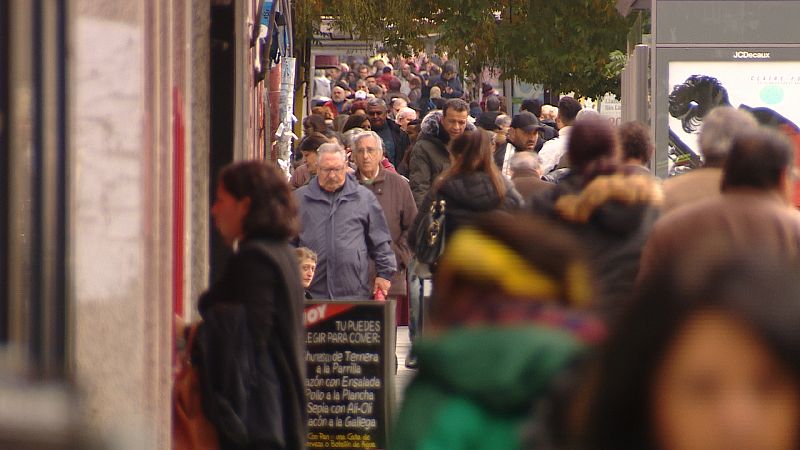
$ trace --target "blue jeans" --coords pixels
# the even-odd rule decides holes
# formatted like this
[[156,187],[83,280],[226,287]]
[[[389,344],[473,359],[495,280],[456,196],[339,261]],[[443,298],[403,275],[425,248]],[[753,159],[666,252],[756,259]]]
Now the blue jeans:
[[409,337],[413,344],[414,339],[421,334],[423,322],[423,310],[422,306],[423,296],[423,280],[416,275],[415,270],[417,263],[416,257],[410,261],[407,273],[407,278],[409,301]]

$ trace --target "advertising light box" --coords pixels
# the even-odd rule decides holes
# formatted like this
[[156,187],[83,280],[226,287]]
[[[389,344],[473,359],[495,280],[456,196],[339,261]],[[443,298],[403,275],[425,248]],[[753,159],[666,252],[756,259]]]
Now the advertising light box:
[[759,49],[716,48],[671,48],[658,50],[657,69],[660,74],[654,106],[657,147],[657,171],[659,175],[674,175],[699,166],[703,156],[697,142],[698,133],[708,112],[716,106],[730,106],[750,111],[762,123],[800,125],[800,49],[793,48]]

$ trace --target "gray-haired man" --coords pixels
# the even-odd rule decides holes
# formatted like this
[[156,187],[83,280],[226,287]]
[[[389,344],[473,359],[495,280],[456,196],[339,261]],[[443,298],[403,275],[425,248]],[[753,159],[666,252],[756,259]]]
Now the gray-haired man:
[[410,145],[410,141],[407,134],[401,129],[397,123],[387,117],[387,105],[382,99],[376,98],[368,100],[366,112],[372,129],[380,136],[384,143],[385,155],[395,167],[403,160],[403,155]]
[[539,156],[532,152],[520,152],[513,155],[509,163],[511,176],[511,180],[517,190],[522,196],[527,203],[532,196],[538,192],[555,188],[554,184],[541,180],[541,160]]
[[389,295],[399,299],[406,294],[406,282],[405,271],[413,254],[407,243],[408,233],[417,214],[417,208],[407,180],[399,175],[384,169],[380,163],[383,156],[383,143],[379,136],[374,131],[365,131],[356,135],[353,140],[352,155],[357,167],[356,177],[362,185],[371,190],[378,200],[383,209],[392,240],[392,247],[397,259],[397,272],[392,280],[392,285]]
[[[298,202],[302,229],[294,242],[296,246],[307,247],[318,254],[317,270],[309,290],[312,297],[319,299],[370,299],[378,289],[387,295],[391,287],[390,280],[397,269],[395,255],[391,247],[392,239],[380,204],[372,192],[360,184],[352,174],[348,174],[345,150],[337,144],[324,144],[318,148],[318,177],[307,185],[295,191],[295,197]],[[370,260],[374,261],[377,276],[371,281],[369,267]]]

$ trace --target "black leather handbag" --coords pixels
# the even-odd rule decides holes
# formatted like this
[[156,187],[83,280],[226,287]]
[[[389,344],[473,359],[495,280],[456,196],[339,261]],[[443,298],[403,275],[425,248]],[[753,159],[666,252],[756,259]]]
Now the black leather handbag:
[[446,203],[444,199],[434,199],[430,209],[422,219],[417,230],[416,253],[416,257],[419,262],[433,266],[441,256],[445,248],[445,217]]

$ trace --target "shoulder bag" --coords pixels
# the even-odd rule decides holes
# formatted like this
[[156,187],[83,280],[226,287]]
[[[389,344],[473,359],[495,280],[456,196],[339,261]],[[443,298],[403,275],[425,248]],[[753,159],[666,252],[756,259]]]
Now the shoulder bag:
[[444,199],[437,200],[435,196],[429,211],[425,213],[417,230],[416,250],[416,257],[419,262],[430,266],[434,266],[444,251],[445,247],[445,221],[446,203]]
[[193,324],[189,330],[186,348],[180,360],[180,365],[173,388],[173,450],[219,450],[219,443],[217,430],[204,413],[202,403],[202,392],[197,368],[192,365],[191,356],[199,324]]

